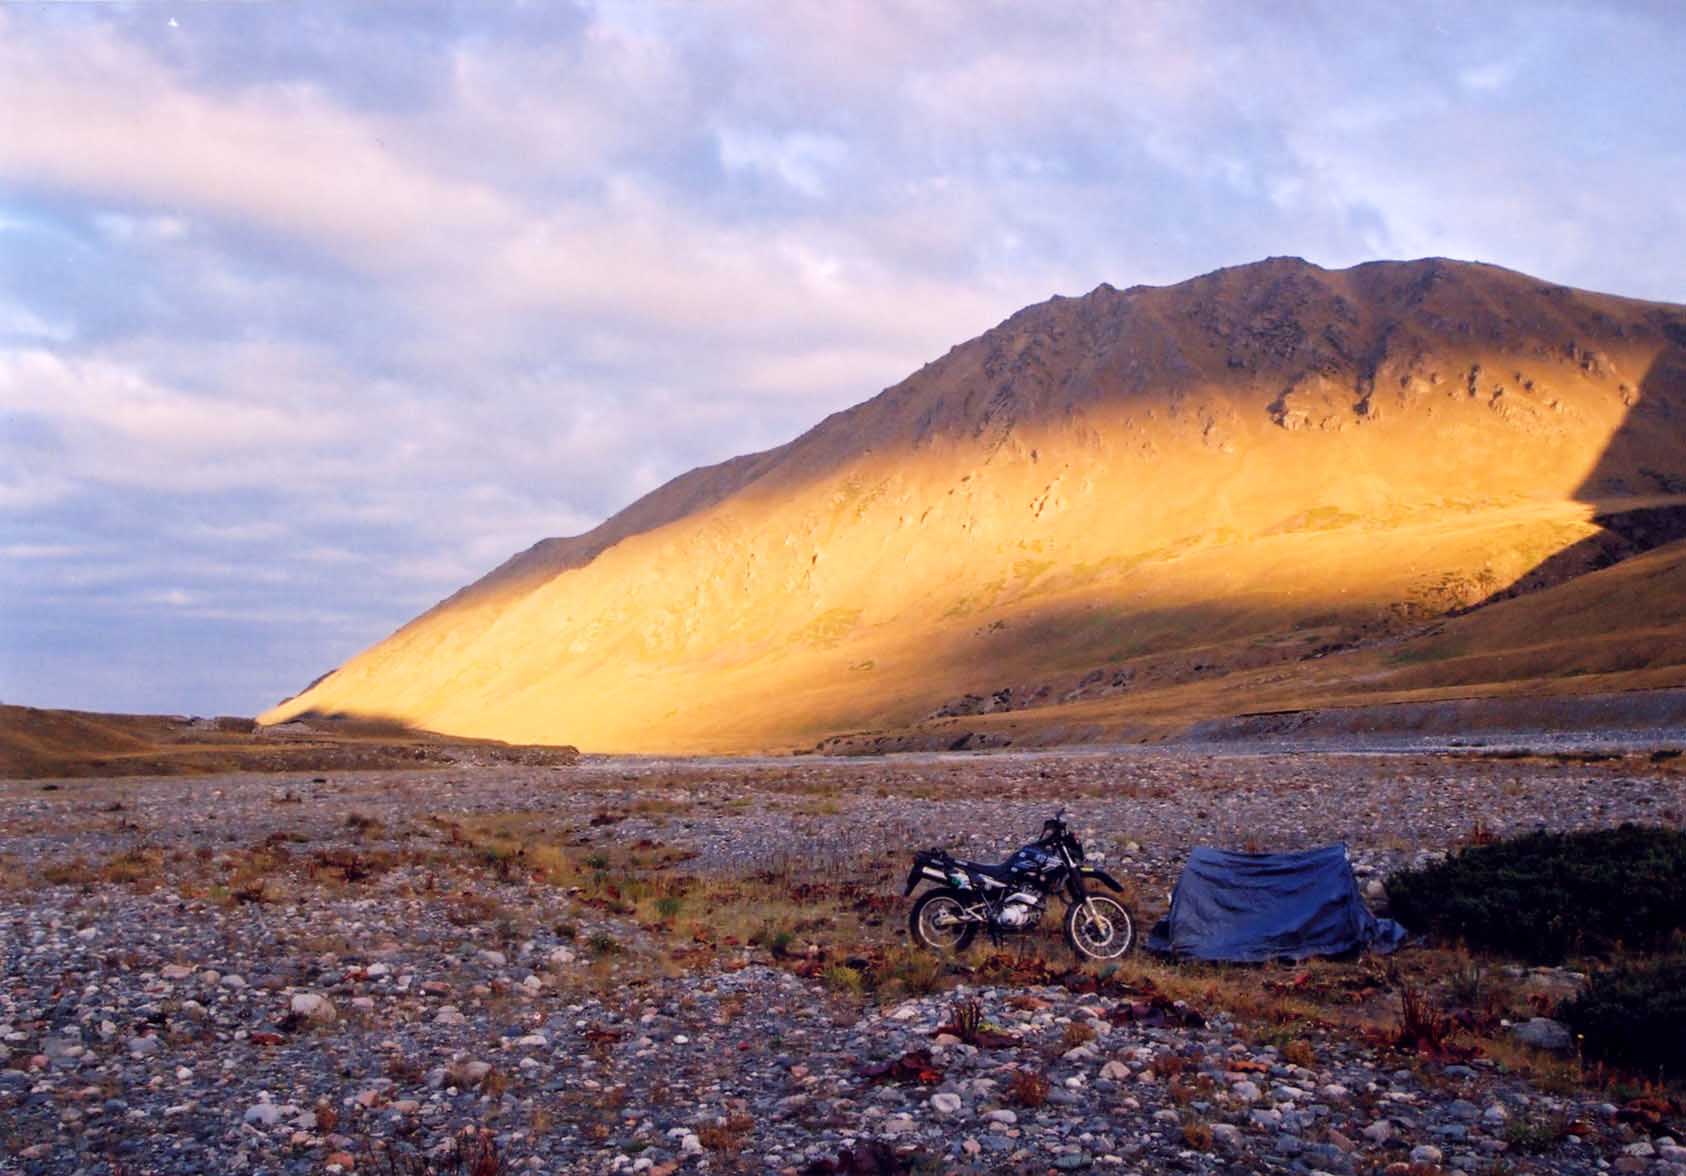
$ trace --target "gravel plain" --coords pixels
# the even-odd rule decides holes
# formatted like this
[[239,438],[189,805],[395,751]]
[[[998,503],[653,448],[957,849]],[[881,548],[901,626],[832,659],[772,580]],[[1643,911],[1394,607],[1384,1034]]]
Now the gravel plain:
[[[1377,961],[1222,972],[1132,961],[1114,975],[1066,978],[1057,940],[1037,941],[1017,975],[942,973],[925,989],[857,983],[903,942],[900,882],[910,850],[939,843],[980,859],[1004,856],[1058,807],[1131,886],[1141,929],[1162,909],[1183,857],[1196,843],[1268,850],[1344,841],[1376,901],[1388,872],[1482,836],[1640,821],[1681,826],[1686,800],[1681,758],[1662,752],[1579,754],[1441,747],[1383,754],[1208,747],[857,759],[661,760],[586,757],[574,765],[0,783],[0,1170],[30,1173],[603,1172],[1159,1172],[1686,1172],[1677,1111],[1636,1109],[1602,1090],[1542,1080],[1510,1055],[1412,1056],[1341,1018],[1280,1023],[1228,1007],[1220,992],[1232,983],[1364,989],[1372,1013],[1389,999]],[[703,907],[658,923],[587,888],[549,883],[532,858],[490,851],[481,834],[500,825],[600,865],[634,848],[717,885],[851,886],[859,917],[798,921],[778,943],[708,933]],[[1579,977],[1511,968],[1503,974],[1546,1011]],[[953,1032],[956,1009],[975,1001],[984,1036]],[[1195,995],[1178,1005],[1153,984]]]

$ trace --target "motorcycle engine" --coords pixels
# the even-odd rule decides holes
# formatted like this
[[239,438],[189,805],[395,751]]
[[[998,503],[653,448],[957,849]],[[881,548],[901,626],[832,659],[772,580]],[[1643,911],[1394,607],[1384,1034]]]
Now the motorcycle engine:
[[998,916],[998,921],[1002,926],[1017,928],[1024,927],[1034,923],[1041,913],[1041,895],[1029,890],[1014,893],[1005,900]]

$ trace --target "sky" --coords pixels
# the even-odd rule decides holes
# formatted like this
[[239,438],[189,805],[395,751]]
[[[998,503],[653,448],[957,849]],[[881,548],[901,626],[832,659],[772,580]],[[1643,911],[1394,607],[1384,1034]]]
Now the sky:
[[539,538],[582,532],[683,470],[777,444],[891,384],[1025,305],[1099,285],[1164,284],[1275,254],[1328,266],[1432,255],[1489,261],[1557,282],[1647,298],[1686,302],[1685,8],[1675,3],[1099,2],[562,3],[444,2],[0,3],[0,702],[109,711],[257,714]]

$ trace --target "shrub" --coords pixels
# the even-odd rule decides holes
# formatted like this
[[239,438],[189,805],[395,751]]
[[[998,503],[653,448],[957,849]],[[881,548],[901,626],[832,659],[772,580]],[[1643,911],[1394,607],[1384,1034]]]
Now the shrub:
[[777,927],[770,923],[765,923],[748,939],[751,945],[765,948],[775,958],[785,958],[796,939],[794,932],[786,928]]
[[861,970],[845,965],[833,965],[825,970],[822,978],[825,984],[833,990],[858,996],[863,992],[864,978]]
[[1070,1021],[1064,1028],[1060,1042],[1061,1053],[1085,1045],[1094,1039],[1096,1035],[1094,1029],[1087,1024],[1077,1021]]
[[1212,1151],[1215,1141],[1215,1135],[1210,1124],[1201,1118],[1191,1118],[1182,1125],[1182,1136],[1185,1143],[1194,1150],[1204,1152]]
[[1620,968],[1595,976],[1589,988],[1559,1011],[1559,1016],[1583,1037],[1584,1055],[1648,1077],[1686,1078],[1686,956],[1658,962]]
[[1617,947],[1649,951],[1666,946],[1675,933],[1686,927],[1686,832],[1627,824],[1615,829],[1566,834],[1540,833],[1466,849],[1428,868],[1392,875],[1387,884],[1392,913],[1409,928],[1460,938],[1474,946],[1502,951],[1538,963],[1558,963],[1571,953],[1602,953]]
[[1050,1087],[1048,1079],[1042,1074],[1027,1069],[1014,1069],[1007,1085],[1005,1096],[1007,1100],[1019,1106],[1031,1109],[1039,1108],[1046,1102]]
[[1407,980],[1400,979],[1401,1010],[1399,1023],[1392,1036],[1393,1044],[1402,1049],[1413,1049],[1436,1054],[1443,1050],[1454,1027],[1453,1021],[1431,1000],[1427,991]]
[[587,946],[595,954],[600,956],[618,954],[624,949],[614,935],[606,931],[599,930],[591,934],[587,940]]

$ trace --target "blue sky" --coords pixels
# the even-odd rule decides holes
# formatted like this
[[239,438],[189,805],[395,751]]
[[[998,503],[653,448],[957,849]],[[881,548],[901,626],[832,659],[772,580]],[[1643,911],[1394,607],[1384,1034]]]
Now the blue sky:
[[1161,284],[1270,255],[1295,254],[1327,266],[1427,254],[1486,260],[1574,286],[1686,302],[1686,137],[1680,134],[1686,15],[1676,4],[752,3],[157,3],[0,4],[0,701],[106,710],[254,714],[540,537],[580,532],[685,468],[780,443],[830,412],[865,398],[1026,304],[1098,285]]

